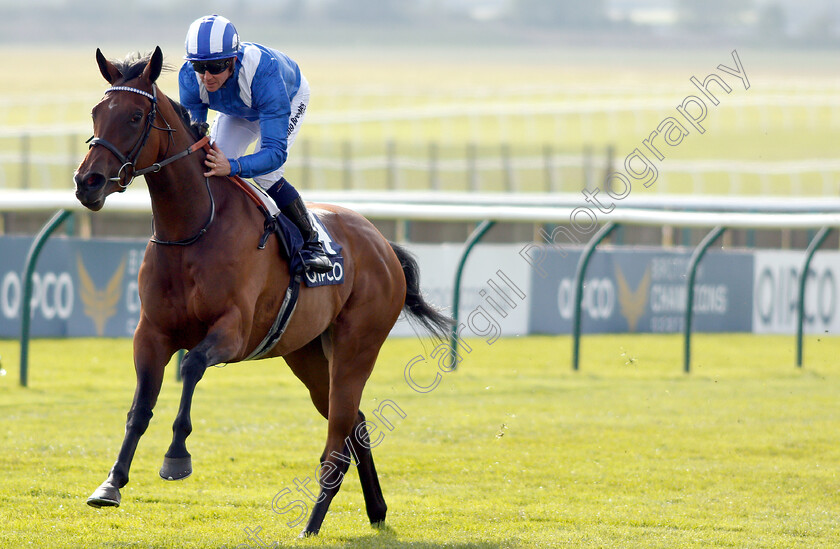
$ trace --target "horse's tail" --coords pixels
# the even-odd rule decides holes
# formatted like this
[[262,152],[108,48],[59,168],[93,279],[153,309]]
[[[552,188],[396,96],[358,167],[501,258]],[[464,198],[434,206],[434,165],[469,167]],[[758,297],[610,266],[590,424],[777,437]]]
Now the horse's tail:
[[409,317],[417,321],[432,334],[442,339],[447,339],[454,321],[424,300],[420,287],[419,280],[419,267],[413,255],[404,248],[392,242],[389,242],[401,264],[406,282],[406,296],[404,310],[408,313]]

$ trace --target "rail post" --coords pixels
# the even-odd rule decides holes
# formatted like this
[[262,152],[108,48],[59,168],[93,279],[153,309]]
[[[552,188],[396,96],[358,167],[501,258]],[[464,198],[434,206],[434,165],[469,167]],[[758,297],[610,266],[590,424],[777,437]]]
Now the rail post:
[[343,173],[342,180],[342,190],[351,190],[353,186],[353,146],[349,140],[342,143],[342,169]]
[[24,268],[23,279],[23,294],[21,308],[20,367],[20,384],[23,388],[28,386],[28,352],[30,335],[31,317],[32,283],[32,279],[36,264],[43,247],[50,236],[73,212],[62,209],[55,213],[51,219],[44,225],[33,241],[28,252]]
[[705,253],[712,243],[720,237],[725,232],[726,228],[721,226],[717,226],[708,233],[698,245],[693,252],[689,262],[687,275],[686,290],[686,300],[684,326],[684,372],[689,374],[690,370],[691,346],[691,337],[694,294],[694,285],[698,266]]
[[803,356],[803,337],[805,288],[807,283],[808,273],[812,259],[816,252],[824,242],[832,230],[830,227],[823,227],[817,233],[810,242],[806,250],[806,256],[800,274],[798,289],[797,312],[796,363],[797,368],[802,368]]
[[440,190],[441,184],[439,162],[439,146],[437,142],[431,141],[428,145],[428,160],[429,186],[431,190],[438,191]]
[[572,366],[574,371],[579,370],[579,358],[581,330],[581,314],[583,294],[583,282],[589,261],[597,246],[619,225],[612,222],[608,222],[595,234],[585,247],[577,265],[574,284],[573,338]]
[[468,179],[468,189],[472,192],[478,192],[480,189],[480,180],[478,162],[478,147],[476,143],[469,143],[466,148],[466,155]]
[[300,156],[301,160],[301,187],[308,190],[313,188],[312,177],[312,169],[311,146],[309,139],[303,139],[300,143],[300,148],[301,152]]
[[176,354],[175,374],[175,378],[176,382],[182,382],[181,365],[184,359],[186,353],[186,349],[180,349]]
[[457,368],[457,346],[459,317],[458,313],[460,301],[461,280],[466,261],[473,248],[496,222],[492,220],[484,220],[473,230],[465,244],[465,246],[456,269],[453,293],[453,312],[452,310],[453,323],[450,336],[450,357],[452,361],[452,369]]
[[389,139],[386,143],[386,185],[387,189],[396,190],[398,187],[397,148],[396,143],[393,139]]
[[31,147],[31,135],[28,133],[21,134],[21,187],[24,189],[29,189],[30,187]]

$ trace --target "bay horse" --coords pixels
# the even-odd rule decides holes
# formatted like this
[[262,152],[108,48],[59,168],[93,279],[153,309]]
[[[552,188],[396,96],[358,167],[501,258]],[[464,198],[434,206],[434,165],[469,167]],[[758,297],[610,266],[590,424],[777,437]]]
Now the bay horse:
[[[95,55],[101,73],[110,85],[92,112],[94,133],[89,150],[74,175],[77,199],[91,211],[99,211],[110,194],[124,191],[135,176],[144,174],[151,199],[154,235],[148,243],[138,277],[141,313],[132,342],[137,384],[118,457],[106,479],[86,502],[95,507],[120,505],[120,489],[128,483],[130,466],[139,440],[149,425],[162,384],[165,367],[176,350],[189,349],[180,367],[183,383],[180,405],[173,426],[173,437],[160,472],[162,478],[175,481],[191,475],[192,467],[185,440],[192,431],[190,412],[195,387],[209,366],[245,360],[267,335],[292,277],[276,236],[269,237],[264,249],[257,249],[266,221],[253,202],[226,177],[204,178],[204,153],[182,107],[159,91],[156,82],[163,68],[163,54],[158,46],[150,56],[121,62],[107,60],[98,48]],[[364,416],[359,409],[361,394],[381,348],[401,311],[443,339],[451,321],[424,300],[419,287],[419,269],[413,258],[402,248],[387,241],[369,221],[353,211],[333,205],[310,204],[332,236],[343,248],[345,280],[342,284],[300,289],[298,303],[282,337],[265,357],[281,357],[308,389],[314,406],[329,422],[319,473],[320,494],[301,536],[317,534],[353,456],[356,460],[368,516],[374,526],[384,521],[387,510],[372,457]]]

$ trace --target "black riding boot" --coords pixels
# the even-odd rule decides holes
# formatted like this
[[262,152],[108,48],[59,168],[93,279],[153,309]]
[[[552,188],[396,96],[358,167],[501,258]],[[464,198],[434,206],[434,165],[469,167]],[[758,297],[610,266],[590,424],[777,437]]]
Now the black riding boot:
[[305,266],[309,270],[320,273],[328,272],[332,270],[332,265],[326,254],[318,238],[317,231],[313,228],[306,207],[301,197],[297,197],[292,203],[281,209],[282,213],[297,226],[300,231],[304,241],[303,251],[305,252],[302,254]]

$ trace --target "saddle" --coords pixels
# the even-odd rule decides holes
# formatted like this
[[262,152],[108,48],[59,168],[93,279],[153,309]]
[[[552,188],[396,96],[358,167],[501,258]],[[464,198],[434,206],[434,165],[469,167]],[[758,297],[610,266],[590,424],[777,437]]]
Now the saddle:
[[304,241],[299,229],[281,213],[274,201],[263,189],[252,184],[237,176],[228,176],[255,204],[264,217],[264,232],[258,243],[258,249],[264,249],[267,241],[271,234],[276,234],[280,242],[281,256],[289,262],[291,277],[302,275],[303,280],[308,287],[341,284],[344,280],[344,264],[340,244],[334,240],[325,226],[313,211],[309,211],[310,219],[325,252],[333,267],[332,272],[322,273],[312,273],[304,270],[303,254],[307,252],[303,249]]
[[237,176],[227,177],[253,201],[264,217],[264,231],[258,243],[258,249],[264,249],[269,237],[275,233],[280,243],[281,256],[288,262],[290,269],[290,282],[277,316],[271,328],[264,339],[245,360],[253,360],[261,358],[277,343],[284,333],[294,311],[299,293],[301,280],[309,287],[341,284],[344,280],[344,262],[341,253],[341,246],[333,239],[324,225],[314,212],[309,212],[313,227],[317,230],[318,237],[333,267],[331,271],[324,273],[315,273],[304,270],[303,254],[307,252],[303,248],[304,240],[298,228],[281,213],[271,197],[265,191]]

